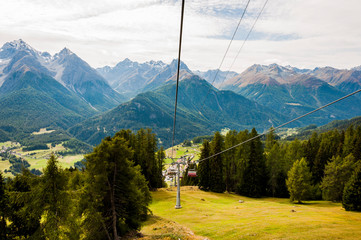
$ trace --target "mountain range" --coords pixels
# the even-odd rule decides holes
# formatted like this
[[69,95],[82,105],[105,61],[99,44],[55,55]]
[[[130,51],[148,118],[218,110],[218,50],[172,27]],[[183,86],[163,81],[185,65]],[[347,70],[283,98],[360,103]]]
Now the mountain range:
[[[220,130],[224,128],[241,129],[255,127],[262,130],[267,129],[274,124],[279,124],[288,119],[287,117],[231,91],[221,91],[213,87],[206,81],[195,75],[180,81],[179,88],[179,93],[176,130],[177,128],[176,142],[180,142],[186,139],[192,138],[199,135],[210,134],[214,131]],[[169,146],[172,136],[174,105],[174,99],[176,88],[176,84],[169,84],[155,90],[139,94],[130,101],[122,104],[110,111],[102,115],[94,117],[70,128],[69,132],[79,139],[92,144],[98,144],[102,138],[108,135],[112,135],[121,128],[136,130],[142,128],[152,128],[157,134],[160,140],[164,145]],[[204,99],[206,95],[209,95],[203,106],[201,99]]]
[[[113,134],[122,128],[138,129],[148,127],[152,128],[164,145],[169,146],[173,121],[175,86],[177,61],[173,60],[170,64],[159,61],[140,63],[125,59],[113,67],[107,66],[95,69],[70,50],[66,48],[53,55],[46,52],[39,52],[21,40],[5,43],[0,50],[0,139],[12,138],[18,133],[30,134],[42,128],[58,129],[61,134],[65,133],[92,144],[98,144],[103,137]],[[178,108],[177,112],[176,141],[180,142],[198,135],[204,135],[223,128],[240,129],[256,127],[259,132],[292,119],[343,96],[361,87],[361,67],[356,67],[349,70],[343,70],[326,67],[311,70],[273,64],[267,66],[255,64],[241,73],[212,70],[203,72],[190,70],[185,63],[181,62]],[[337,119],[346,119],[361,115],[361,98],[360,93],[292,124],[295,126],[304,126],[310,124],[322,125]],[[213,82],[219,89],[211,85]]]
[[[297,117],[337,99],[342,97],[349,93],[361,88],[361,72],[354,70],[340,70],[329,68],[317,68],[313,70],[301,69],[288,66],[286,67],[273,64],[267,66],[254,64],[243,72],[235,77],[226,81],[223,88],[229,90],[233,91],[270,108],[293,118]],[[321,125],[333,120],[351,118],[361,114],[361,109],[358,107],[360,103],[360,94],[356,94],[315,114],[302,120],[303,124],[316,124]],[[332,73],[338,72],[338,82]],[[359,78],[349,78],[346,76],[356,76]]]
[[[169,82],[175,81],[174,75],[176,74],[177,68],[177,61],[173,60],[169,65],[164,63],[161,61],[153,61],[142,63],[134,62],[127,59],[123,61],[119,62],[116,66],[112,67],[107,66],[97,69],[98,73],[103,76],[114,89],[120,93],[126,96],[130,99],[138,94],[146,91],[153,90]],[[181,69],[180,76],[180,80],[188,76],[192,75],[192,73],[186,65],[181,61],[180,68]]]
[[106,80],[100,76],[97,72],[75,54],[65,48],[61,51],[53,56],[46,52],[39,52],[21,40],[5,43],[0,50],[0,129],[12,129],[11,134],[16,134],[25,132],[30,133],[45,127],[57,129],[67,129],[75,124],[88,118],[89,117],[110,109],[125,101],[125,98],[110,87]]

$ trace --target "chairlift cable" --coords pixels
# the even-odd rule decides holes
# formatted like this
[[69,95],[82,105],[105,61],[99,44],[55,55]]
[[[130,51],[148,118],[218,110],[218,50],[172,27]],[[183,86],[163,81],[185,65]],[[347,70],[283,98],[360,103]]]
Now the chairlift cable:
[[181,54],[182,38],[183,30],[183,26],[184,10],[185,0],[182,0],[181,16],[180,33],[179,44],[178,59],[177,68],[176,87],[175,105],[174,116],[173,126],[172,143],[172,158],[173,160],[174,148],[175,132],[176,122],[177,104],[178,95],[179,79],[180,64]]
[[[214,78],[212,82],[211,81],[211,85],[213,85],[217,77],[221,67],[222,67],[224,61],[226,56],[227,55],[231,45],[237,32],[240,25],[243,19],[247,9],[250,2],[250,0],[248,0],[248,1],[244,10],[239,21],[237,26],[229,43],[225,53],[217,70]],[[200,113],[202,111],[208,95],[211,89],[211,86],[208,90],[208,91],[202,102],[201,106],[201,110]]]
[[221,87],[226,79],[235,62],[243,48],[245,44],[253,30],[263,11],[268,2],[268,0],[266,0],[263,6],[256,19],[247,35],[240,48],[231,65],[227,72],[225,77],[223,78],[222,82],[219,87],[220,90],[221,88]]

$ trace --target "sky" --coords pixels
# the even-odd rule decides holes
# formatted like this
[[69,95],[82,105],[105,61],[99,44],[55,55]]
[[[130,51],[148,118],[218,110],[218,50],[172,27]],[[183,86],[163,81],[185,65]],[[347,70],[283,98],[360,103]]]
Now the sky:
[[[247,41],[244,40],[266,0],[186,0],[185,7],[182,54],[181,58],[191,70],[201,70],[218,69],[228,45],[248,1],[249,5],[221,69],[241,72],[253,64],[272,64],[289,65],[301,68],[311,68],[329,66],[337,68],[350,68],[361,65],[361,1],[357,0],[338,1],[322,0],[269,0]],[[0,46],[7,42],[18,39],[22,39],[37,50],[54,54],[66,47],[94,67],[113,66],[126,58],[140,62],[159,60],[169,64],[178,54],[181,1],[171,0],[0,0]],[[243,44],[243,48],[236,59],[237,53]]]

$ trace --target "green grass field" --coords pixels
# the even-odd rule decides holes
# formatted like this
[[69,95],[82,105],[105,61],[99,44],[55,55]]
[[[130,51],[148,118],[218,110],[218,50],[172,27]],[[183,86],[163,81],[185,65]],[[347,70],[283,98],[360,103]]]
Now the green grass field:
[[[52,152],[62,151],[66,150],[61,143],[53,147],[48,144],[49,149],[41,150],[27,151],[23,151],[20,145],[14,150],[16,153],[20,153],[22,158],[29,162],[30,166],[29,169],[34,169],[32,168],[39,169],[41,172],[46,166],[48,159]],[[72,155],[58,158],[59,164],[61,167],[66,168],[73,166],[75,162],[82,160],[84,156],[81,154],[76,155]],[[0,160],[0,171],[2,171],[5,177],[13,177],[12,173],[4,173],[4,170],[9,168],[11,165],[8,160],[4,161]],[[10,142],[0,143],[0,149],[2,145],[9,147],[15,145]]]
[[[303,204],[291,204],[288,199],[272,198],[264,198],[254,199],[232,194],[220,194],[200,191],[195,187],[183,187],[181,193],[181,201],[182,209],[175,209],[176,195],[175,188],[169,189],[162,189],[152,193],[153,201],[150,208],[155,216],[146,223],[141,232],[151,239],[175,239],[179,238],[184,239],[249,239],[360,239],[361,233],[361,213],[355,212],[347,212],[342,208],[340,203],[335,203],[324,201],[314,201]],[[181,227],[173,227],[174,233],[162,233],[160,229],[166,229],[165,221],[170,221]],[[185,229],[183,236],[179,228],[189,229],[196,235],[188,234]],[[239,203],[239,200],[244,200],[244,203]],[[196,237],[203,236],[203,238]]]
[[[201,144],[196,144],[191,147],[183,147],[182,144],[180,144],[175,146],[174,147],[174,158],[180,158],[181,156],[188,155],[194,155],[194,159],[192,160],[198,160],[199,158]],[[168,148],[167,150],[166,148],[166,156],[171,157],[172,155],[172,148]]]

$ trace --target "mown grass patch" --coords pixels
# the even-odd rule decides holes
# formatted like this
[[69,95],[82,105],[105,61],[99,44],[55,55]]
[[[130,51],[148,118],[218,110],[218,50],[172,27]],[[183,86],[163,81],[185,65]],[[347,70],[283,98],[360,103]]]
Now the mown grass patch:
[[[181,156],[188,155],[194,155],[193,161],[194,160],[198,160],[199,158],[201,144],[194,144],[193,146],[189,147],[183,147],[182,144],[180,144],[175,146],[174,147],[174,151],[173,158],[180,158]],[[168,148],[167,150],[166,148],[166,156],[170,157],[168,158],[172,157],[172,148]]]
[[14,176],[10,173],[5,173],[4,171],[5,169],[9,169],[11,165],[9,161],[7,160],[2,160],[1,156],[0,158],[0,170],[1,170],[4,177],[10,177]]
[[74,167],[74,163],[80,161],[84,158],[84,155],[80,154],[76,155],[66,156],[62,158],[58,158],[59,163],[61,167],[66,168],[68,168],[72,166]]
[[[326,201],[318,201],[306,202],[306,204],[296,204],[290,203],[288,199],[272,198],[261,198],[257,199],[249,198],[233,194],[220,194],[200,191],[196,188],[184,187],[181,193],[181,201],[182,209],[175,209],[176,195],[175,188],[169,189],[163,189],[152,193],[153,201],[150,208],[155,215],[165,219],[173,221],[192,230],[195,234],[213,239],[358,239],[361,234],[361,213],[353,212],[347,212],[342,208],[340,203],[334,203]],[[238,203],[242,199],[245,203]]]
[[[30,166],[29,169],[37,169],[41,171],[46,167],[48,159],[50,158],[51,154],[60,151],[66,150],[62,144],[58,144],[54,147],[51,147],[51,144],[48,144],[49,149],[38,150],[28,151],[23,151],[23,149],[20,145],[16,145],[17,147],[18,148],[11,150],[21,155],[15,155],[24,159],[29,162]],[[59,165],[64,168],[68,168],[72,166],[74,167],[74,162],[80,161],[84,158],[84,154],[78,154],[76,155],[70,155],[63,157],[58,157]],[[0,170],[3,171],[10,168],[11,164],[7,161],[0,160]],[[10,147],[15,146],[15,144],[9,141],[10,142],[6,142],[0,143],[0,147],[3,146]],[[13,177],[12,173],[3,174],[7,177]]]

